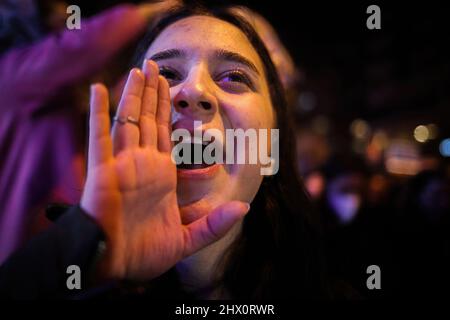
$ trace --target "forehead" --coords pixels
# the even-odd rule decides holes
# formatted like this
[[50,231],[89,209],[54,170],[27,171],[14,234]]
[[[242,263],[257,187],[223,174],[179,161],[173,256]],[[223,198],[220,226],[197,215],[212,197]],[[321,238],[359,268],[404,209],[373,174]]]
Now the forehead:
[[188,53],[201,55],[221,49],[241,54],[254,63],[261,72],[262,70],[262,64],[257,53],[243,32],[235,26],[225,21],[213,17],[205,16],[193,16],[177,21],[169,26],[157,37],[148,50],[146,56],[148,57],[160,51],[172,49],[179,49],[188,51]]

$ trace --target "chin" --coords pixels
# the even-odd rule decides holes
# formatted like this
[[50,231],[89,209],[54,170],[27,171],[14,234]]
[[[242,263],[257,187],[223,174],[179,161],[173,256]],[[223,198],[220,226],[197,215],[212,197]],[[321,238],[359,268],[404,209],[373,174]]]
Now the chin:
[[221,165],[216,164],[207,170],[203,168],[192,170],[177,169],[177,191],[178,203],[181,210],[183,223],[189,223],[201,217],[217,207],[230,201],[237,200],[251,203],[256,194],[262,181],[262,177],[259,173],[259,167],[244,165]]
[[214,197],[213,194],[220,194],[224,186],[230,182],[230,177],[225,165],[219,164],[215,164],[210,166],[193,169],[177,169],[177,190],[178,202],[181,207],[189,205],[202,200],[205,201],[212,201]]

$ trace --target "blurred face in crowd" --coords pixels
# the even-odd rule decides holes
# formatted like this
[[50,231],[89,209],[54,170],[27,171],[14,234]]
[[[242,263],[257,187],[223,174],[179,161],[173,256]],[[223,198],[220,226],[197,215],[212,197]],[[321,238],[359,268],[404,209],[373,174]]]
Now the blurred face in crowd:
[[305,186],[308,192],[314,201],[320,199],[325,188],[325,179],[323,175],[318,171],[315,171],[311,173],[305,178]]
[[[241,30],[229,23],[212,17],[202,16],[192,16],[178,21],[169,26],[159,35],[148,49],[146,57],[156,61],[160,69],[160,73],[169,80],[172,103],[173,129],[185,128],[191,132],[198,130],[218,129],[225,137],[225,129],[274,128],[275,118],[262,62],[257,53]],[[260,165],[242,164],[214,164],[209,166],[203,164],[179,167],[177,171],[178,180],[177,191],[179,204],[183,207],[194,208],[192,215],[183,219],[188,221],[196,219],[201,209],[215,207],[231,200],[252,201],[261,183]],[[194,128],[194,121],[202,121],[201,127]]]
[[327,194],[327,201],[330,207],[341,223],[350,223],[355,218],[359,211],[364,200],[365,190],[365,180],[363,176],[357,173],[347,173],[338,176],[330,181],[329,184]]

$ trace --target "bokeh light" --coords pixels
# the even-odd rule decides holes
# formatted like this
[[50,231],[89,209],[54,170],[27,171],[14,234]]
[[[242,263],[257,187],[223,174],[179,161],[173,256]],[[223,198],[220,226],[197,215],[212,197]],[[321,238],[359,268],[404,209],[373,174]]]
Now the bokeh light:
[[356,119],[351,123],[350,128],[350,130],[352,134],[356,139],[363,140],[368,139],[370,135],[370,127],[367,121],[360,119]]
[[414,136],[415,140],[421,143],[423,143],[427,141],[430,137],[430,133],[428,128],[426,127],[428,126],[420,125],[414,129]]
[[446,157],[450,157],[450,138],[446,138],[448,139],[444,139],[440,144],[439,149],[442,156]]

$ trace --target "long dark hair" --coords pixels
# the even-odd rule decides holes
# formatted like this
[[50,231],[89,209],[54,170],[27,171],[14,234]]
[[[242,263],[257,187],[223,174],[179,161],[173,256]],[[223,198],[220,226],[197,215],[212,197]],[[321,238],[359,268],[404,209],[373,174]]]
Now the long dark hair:
[[295,165],[292,119],[285,98],[283,89],[274,65],[265,46],[251,25],[238,15],[232,13],[229,7],[207,8],[203,6],[185,6],[172,11],[151,27],[138,48],[134,61],[135,66],[140,67],[149,46],[164,29],[175,22],[187,17],[202,15],[211,16],[230,23],[240,29],[246,36],[258,54],[262,61],[270,93],[271,101],[276,113],[277,125],[280,135],[280,163],[279,172],[273,176],[265,177],[247,215],[244,220],[241,233],[225,254],[223,273],[219,282],[233,298],[249,298],[253,299],[305,297],[316,298],[328,296],[327,283],[319,248],[319,238],[309,198],[296,172]]

